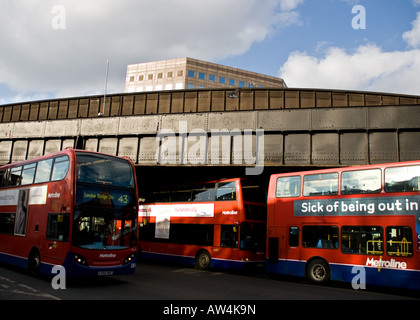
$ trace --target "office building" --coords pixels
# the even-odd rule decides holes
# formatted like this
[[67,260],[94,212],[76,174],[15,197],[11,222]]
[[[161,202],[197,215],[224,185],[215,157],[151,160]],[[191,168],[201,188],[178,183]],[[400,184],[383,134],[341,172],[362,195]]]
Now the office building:
[[224,88],[254,88],[258,87],[277,88],[287,88],[283,79],[253,72],[190,58],[181,58],[144,63],[132,64],[127,66],[125,92],[137,92],[185,89]]

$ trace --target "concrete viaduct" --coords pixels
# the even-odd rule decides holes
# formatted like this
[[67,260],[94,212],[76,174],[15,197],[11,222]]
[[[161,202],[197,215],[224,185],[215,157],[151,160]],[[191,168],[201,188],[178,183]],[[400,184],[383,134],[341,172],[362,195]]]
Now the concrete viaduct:
[[246,168],[251,169],[247,174],[259,174],[257,168],[264,165],[264,172],[299,170],[308,168],[357,165],[414,160],[420,159],[420,96],[369,92],[334,90],[254,88],[250,89],[207,89],[115,94],[104,96],[90,96],[25,102],[0,106],[0,164],[14,162],[71,147],[130,157],[144,174],[155,175],[159,167],[166,174],[178,172],[178,176],[185,176],[186,169],[209,173],[209,177],[219,171],[220,176],[245,174]]

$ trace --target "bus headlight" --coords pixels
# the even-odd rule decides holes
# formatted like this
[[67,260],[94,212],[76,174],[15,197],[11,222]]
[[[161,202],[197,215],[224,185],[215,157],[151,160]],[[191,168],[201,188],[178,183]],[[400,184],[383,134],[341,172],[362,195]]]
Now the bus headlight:
[[131,253],[130,255],[126,257],[123,264],[125,265],[136,261],[134,261],[135,255],[135,253]]
[[74,254],[73,257],[76,263],[77,263],[83,266],[87,267],[88,265],[86,258],[81,255],[77,254]]

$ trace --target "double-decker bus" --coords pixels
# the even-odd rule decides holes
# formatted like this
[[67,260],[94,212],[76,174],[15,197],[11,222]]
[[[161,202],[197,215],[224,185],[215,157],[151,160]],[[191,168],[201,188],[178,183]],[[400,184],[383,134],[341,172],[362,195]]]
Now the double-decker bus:
[[264,189],[243,179],[235,178],[180,186],[166,190],[155,191],[152,196],[153,201],[139,206],[139,248],[142,258],[176,262],[195,266],[200,269],[217,268],[227,268],[238,269],[264,262],[266,222],[266,194]]
[[137,253],[137,230],[138,198],[135,171],[131,160],[99,153],[70,149],[0,167],[0,261],[28,269],[34,274],[50,274],[54,265],[65,266],[66,276],[94,276],[134,273]]
[[359,285],[380,285],[416,289],[420,289],[420,161],[321,170],[271,175],[268,192],[266,270],[273,273],[306,277],[317,284],[329,280],[350,282]]

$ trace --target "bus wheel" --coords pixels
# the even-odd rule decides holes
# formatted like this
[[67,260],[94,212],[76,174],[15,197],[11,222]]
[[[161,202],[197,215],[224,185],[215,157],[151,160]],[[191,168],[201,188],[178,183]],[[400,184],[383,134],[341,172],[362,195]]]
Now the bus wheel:
[[319,284],[329,281],[330,276],[330,272],[328,264],[323,260],[319,259],[314,259],[316,260],[311,261],[308,266],[307,269],[307,277],[311,282]]
[[208,270],[210,267],[211,261],[211,257],[209,253],[205,250],[200,250],[196,256],[196,267],[202,270]]
[[38,250],[34,249],[33,249],[30,254],[29,256],[28,263],[28,267],[30,274],[32,274],[34,276],[39,276],[40,272],[40,256]]

